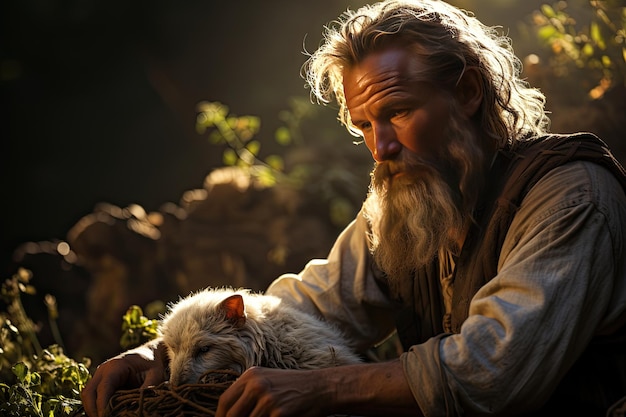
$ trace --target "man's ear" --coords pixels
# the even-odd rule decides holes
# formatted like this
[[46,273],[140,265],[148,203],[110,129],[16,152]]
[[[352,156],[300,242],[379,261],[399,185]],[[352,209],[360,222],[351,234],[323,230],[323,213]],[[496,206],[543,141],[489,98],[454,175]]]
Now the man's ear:
[[221,302],[220,307],[225,314],[227,320],[237,327],[241,327],[245,322],[246,318],[244,302],[242,296],[238,294],[235,294],[228,297]]
[[483,96],[483,84],[480,71],[477,67],[467,66],[455,89],[455,96],[463,114],[470,118],[477,112],[482,102]]

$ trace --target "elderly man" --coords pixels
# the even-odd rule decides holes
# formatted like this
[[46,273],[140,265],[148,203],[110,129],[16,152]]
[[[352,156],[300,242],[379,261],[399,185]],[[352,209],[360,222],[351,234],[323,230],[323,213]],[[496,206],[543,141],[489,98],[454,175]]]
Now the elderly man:
[[[337,101],[340,119],[351,133],[362,138],[375,160],[370,192],[358,216],[339,237],[326,260],[312,260],[300,274],[280,277],[266,291],[338,325],[359,349],[367,349],[396,330],[406,350],[397,360],[308,371],[253,368],[245,372],[220,398],[217,416],[316,416],[333,414],[445,416],[468,415],[604,415],[610,405],[626,395],[626,174],[602,141],[590,134],[549,135],[543,95],[520,79],[520,64],[506,39],[464,12],[439,0],[389,0],[346,13],[326,31],[325,41],[304,67],[314,97],[325,103]],[[101,364],[83,395],[85,409],[93,416],[101,414],[115,388],[162,382],[165,364],[159,340]]]

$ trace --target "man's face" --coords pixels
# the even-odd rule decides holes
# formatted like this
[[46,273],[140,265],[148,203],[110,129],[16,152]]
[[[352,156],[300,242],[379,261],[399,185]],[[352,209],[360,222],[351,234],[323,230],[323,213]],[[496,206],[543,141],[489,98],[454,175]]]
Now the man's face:
[[372,246],[375,260],[388,275],[392,284],[399,282],[414,270],[432,261],[439,251],[458,251],[470,210],[465,201],[471,201],[482,181],[484,154],[477,145],[477,137],[475,129],[452,94],[416,78],[415,74],[423,72],[419,58],[408,49],[392,48],[372,53],[357,65],[344,72],[344,91],[352,122],[361,131],[367,146],[376,162],[372,177],[372,187],[364,208],[372,229]]
[[[361,132],[367,146],[377,163],[395,160],[403,152],[410,152],[424,160],[431,161],[437,159],[446,143],[445,131],[450,115],[450,96],[423,81],[415,80],[415,73],[420,71],[421,64],[418,57],[409,50],[396,47],[375,52],[366,57],[362,62],[344,72],[344,91],[352,122]],[[402,175],[400,171],[391,174]]]

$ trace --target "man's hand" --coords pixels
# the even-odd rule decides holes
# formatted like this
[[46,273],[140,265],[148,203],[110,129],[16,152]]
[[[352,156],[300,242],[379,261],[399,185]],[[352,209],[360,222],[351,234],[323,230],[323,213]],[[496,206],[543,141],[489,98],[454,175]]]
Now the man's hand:
[[81,393],[84,410],[89,417],[103,417],[110,400],[117,390],[144,387],[158,384],[165,381],[166,377],[167,358],[164,345],[158,340],[147,343],[138,348],[129,351],[108,360],[100,365]]
[[217,417],[232,416],[294,416],[311,417],[324,415],[324,407],[329,405],[330,398],[326,398],[326,393],[322,392],[324,386],[318,385],[319,379],[315,380],[314,371],[306,370],[290,370],[255,367],[249,369],[240,376],[234,384],[221,395],[216,413]]
[[396,360],[386,363],[364,364],[344,366],[314,370],[290,370],[255,367],[247,370],[222,394],[219,400],[216,417],[283,417],[292,416],[313,417],[326,416],[331,414],[380,415],[422,415],[407,384],[400,361]]

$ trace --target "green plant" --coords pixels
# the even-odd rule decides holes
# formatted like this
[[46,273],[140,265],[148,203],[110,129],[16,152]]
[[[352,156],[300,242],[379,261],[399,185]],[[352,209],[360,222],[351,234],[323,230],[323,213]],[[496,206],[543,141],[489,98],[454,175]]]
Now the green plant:
[[[229,107],[219,102],[212,102],[204,101],[198,104],[198,112],[196,122],[196,129],[199,134],[208,133],[208,139],[213,144],[226,146],[223,155],[223,165],[228,166],[237,166],[245,170],[260,181],[264,186],[272,186],[279,182],[288,182],[297,181],[297,176],[293,174],[289,177],[284,171],[284,161],[282,157],[276,154],[269,155],[264,158],[260,158],[261,142],[255,138],[260,131],[261,123],[260,117],[254,116],[238,116],[230,113]],[[302,119],[311,115],[314,110],[312,107],[304,105],[301,100],[293,99],[291,103],[292,110],[281,112],[280,117],[285,124],[275,131],[274,138],[277,144],[284,146],[296,143],[302,143],[302,136],[299,129]]]
[[[1,296],[7,307],[7,311],[0,313],[1,324],[0,333],[0,415],[7,417],[38,417],[71,416],[81,407],[80,392],[90,378],[89,368],[90,360],[86,358],[79,362],[65,355],[61,346],[56,344],[50,346],[46,349],[42,349],[36,335],[37,328],[27,315],[21,301],[21,294],[35,294],[35,289],[30,283],[32,276],[30,271],[20,268],[17,273],[3,283],[1,290]],[[56,318],[56,303],[51,296],[45,298],[52,323]],[[58,335],[56,325],[52,331]]]
[[140,345],[157,337],[158,333],[158,321],[144,316],[143,311],[138,305],[131,305],[122,318],[122,335],[120,341],[120,346],[125,350],[131,349]]
[[539,37],[550,49],[553,55],[551,63],[557,75],[567,75],[571,65],[588,71],[588,75],[593,81],[594,86],[588,93],[590,98],[595,99],[599,98],[612,86],[621,84],[626,86],[626,6],[621,5],[620,0],[588,0],[581,2],[571,1],[560,1],[552,5],[544,4],[533,15],[533,21]]
[[[326,205],[328,217],[335,226],[344,227],[353,217],[362,200],[366,187],[354,166],[345,165],[346,158],[341,152],[349,153],[348,149],[341,149],[342,143],[352,145],[328,132],[311,132],[310,136],[315,136],[315,141],[307,141],[303,132],[303,123],[317,117],[321,109],[303,97],[295,97],[290,100],[289,109],[279,112],[279,120],[283,124],[274,131],[274,142],[284,149],[284,152],[274,153],[261,158],[261,140],[257,139],[262,122],[258,116],[238,116],[230,113],[229,107],[221,103],[204,101],[199,104],[195,130],[200,134],[207,134],[210,143],[225,147],[223,154],[223,165],[228,166],[235,166],[245,171],[265,186],[286,185],[315,196],[318,200]],[[368,171],[371,163],[366,154]],[[286,159],[290,159],[291,163],[285,163]],[[333,159],[342,162],[333,163]],[[364,172],[363,178],[368,178]]]
[[[36,292],[35,288],[29,284],[33,273],[21,267],[10,279],[5,280],[0,290],[0,296],[2,300],[6,305],[6,313],[0,313],[3,326],[0,335],[0,339],[3,359],[8,358],[8,360],[16,360],[22,357],[29,357],[40,354],[42,349],[36,335],[37,328],[27,315],[24,309],[21,298],[21,294],[34,295]],[[0,365],[7,365],[2,359]]]

